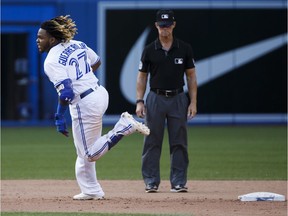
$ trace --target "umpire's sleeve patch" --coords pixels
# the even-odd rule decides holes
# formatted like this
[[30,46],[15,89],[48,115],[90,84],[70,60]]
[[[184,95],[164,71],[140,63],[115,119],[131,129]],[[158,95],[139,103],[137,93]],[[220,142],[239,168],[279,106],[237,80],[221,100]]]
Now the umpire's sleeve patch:
[[141,70],[143,66],[143,64],[141,60],[139,63],[139,70]]

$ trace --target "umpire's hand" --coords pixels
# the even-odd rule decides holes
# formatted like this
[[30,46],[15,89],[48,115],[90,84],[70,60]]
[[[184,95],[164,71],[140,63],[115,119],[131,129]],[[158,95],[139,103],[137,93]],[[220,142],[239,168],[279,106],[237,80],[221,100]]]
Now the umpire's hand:
[[197,108],[195,103],[190,103],[190,105],[188,107],[188,111],[187,115],[188,119],[191,119],[195,117],[197,112]]
[[137,103],[136,106],[136,115],[140,118],[144,118],[146,114],[145,110],[145,106],[144,103],[140,102],[141,103]]

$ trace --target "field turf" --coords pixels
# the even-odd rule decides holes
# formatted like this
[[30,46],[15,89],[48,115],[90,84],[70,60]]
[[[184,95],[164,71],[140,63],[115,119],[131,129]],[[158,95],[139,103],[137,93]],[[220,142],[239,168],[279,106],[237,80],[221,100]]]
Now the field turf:
[[[188,174],[188,180],[287,180],[287,126],[189,126],[189,158],[190,162]],[[74,166],[76,155],[72,137],[67,138],[56,132],[55,128],[45,127],[34,128],[28,127],[26,128],[1,128],[1,179],[5,180],[14,179],[75,179],[74,174]],[[97,162],[97,175],[99,180],[104,179],[110,180],[125,179],[138,180],[142,179],[141,174],[141,156],[143,144],[143,136],[138,134],[134,134],[125,138],[107,154]],[[114,216],[117,214],[75,213],[34,213],[20,212],[16,213],[0,212],[4,216],[75,216],[88,216],[92,215],[105,216]],[[161,179],[165,180],[169,179],[169,168],[170,164],[168,144],[168,136],[166,132],[164,139],[161,161]],[[146,214],[129,214],[129,216],[149,216]],[[107,127],[103,131],[104,133],[111,128]],[[161,216],[170,216],[166,214]]]
[[[216,126],[212,127],[202,126],[191,126],[189,129],[189,158],[190,162],[188,174],[188,180],[287,180],[287,126]],[[1,179],[75,179],[74,174],[74,166],[76,155],[72,137],[67,138],[56,132],[55,128],[40,127],[38,128],[2,128],[1,133]],[[143,136],[139,134],[134,134],[122,139],[119,144],[115,147],[97,162],[97,175],[99,179],[130,179],[134,180],[141,179],[141,156],[143,144]],[[169,179],[169,168],[170,164],[167,134],[166,132],[163,145],[161,161],[161,179]],[[106,127],[103,131],[104,133],[111,128]]]

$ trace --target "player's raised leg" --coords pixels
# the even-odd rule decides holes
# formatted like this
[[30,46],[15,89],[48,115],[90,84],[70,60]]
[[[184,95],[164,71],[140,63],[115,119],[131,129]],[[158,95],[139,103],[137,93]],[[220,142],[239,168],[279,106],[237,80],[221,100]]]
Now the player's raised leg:
[[144,135],[149,135],[150,133],[150,129],[144,124],[135,120],[132,115],[127,112],[123,112],[125,113],[122,113],[120,118],[112,130],[111,130],[106,134],[97,139],[96,143],[90,147],[86,155],[88,156],[88,160],[91,161],[96,161],[100,158],[109,150],[114,146],[125,136],[127,136],[136,132],[138,132]]
[[127,112],[125,112],[121,114],[121,118],[119,120],[116,124],[114,128],[118,134],[129,135],[135,132],[138,132],[144,135],[149,135],[150,133],[150,129],[144,124],[135,120],[132,115]]

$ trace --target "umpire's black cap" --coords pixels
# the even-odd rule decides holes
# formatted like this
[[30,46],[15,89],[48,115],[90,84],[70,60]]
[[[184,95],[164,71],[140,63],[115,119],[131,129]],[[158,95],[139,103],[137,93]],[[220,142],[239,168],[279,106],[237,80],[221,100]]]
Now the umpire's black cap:
[[156,22],[157,22],[159,26],[171,26],[175,20],[174,16],[174,12],[172,10],[168,9],[160,9],[162,10],[158,10],[156,14]]

